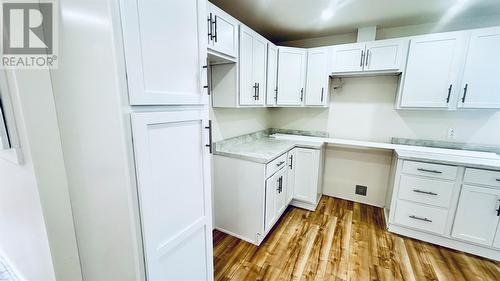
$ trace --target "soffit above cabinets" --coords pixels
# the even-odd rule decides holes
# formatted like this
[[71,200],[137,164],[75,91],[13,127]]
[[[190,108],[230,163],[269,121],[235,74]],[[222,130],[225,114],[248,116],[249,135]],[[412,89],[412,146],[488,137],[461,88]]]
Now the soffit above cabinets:
[[380,28],[400,26],[433,22],[444,24],[455,21],[460,21],[483,16],[500,15],[500,0],[426,0],[422,1],[408,0],[380,0],[376,1],[356,0],[296,0],[292,1],[284,0],[212,0],[210,1],[272,41],[279,42],[353,32],[360,26],[376,25]]

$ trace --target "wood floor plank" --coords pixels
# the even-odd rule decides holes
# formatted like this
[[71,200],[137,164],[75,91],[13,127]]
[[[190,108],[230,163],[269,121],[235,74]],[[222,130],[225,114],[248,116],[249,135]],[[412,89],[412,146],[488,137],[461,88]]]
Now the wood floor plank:
[[277,280],[346,281],[350,280],[395,281],[416,281],[425,280],[448,281],[452,280],[463,281],[500,281],[500,262],[497,262],[389,233],[385,227],[385,219],[382,209],[344,200],[323,196],[315,212],[289,207],[261,245],[258,247],[218,231],[213,231],[215,280],[233,281],[238,280]]

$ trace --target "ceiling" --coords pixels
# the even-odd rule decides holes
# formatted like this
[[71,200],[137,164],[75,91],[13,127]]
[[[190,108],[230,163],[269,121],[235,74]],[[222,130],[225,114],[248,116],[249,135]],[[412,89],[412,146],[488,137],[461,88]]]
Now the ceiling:
[[482,16],[500,15],[500,0],[209,0],[244,23],[265,36],[269,39],[276,42],[317,37],[343,33],[354,32],[358,27],[376,25],[380,28],[437,22],[443,23],[460,20],[464,20]]

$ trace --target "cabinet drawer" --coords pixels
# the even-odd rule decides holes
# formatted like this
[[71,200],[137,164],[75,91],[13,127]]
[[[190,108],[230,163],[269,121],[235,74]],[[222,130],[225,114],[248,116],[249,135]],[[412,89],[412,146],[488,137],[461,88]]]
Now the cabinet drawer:
[[477,169],[467,168],[465,172],[464,181],[465,183],[486,185],[500,187],[500,171],[494,171]]
[[407,174],[438,178],[443,179],[453,180],[457,178],[458,167],[454,166],[426,163],[422,162],[410,161],[404,161],[403,166],[403,173]]
[[395,223],[404,226],[438,234],[443,235],[445,230],[448,211],[441,209],[433,207],[423,206],[418,204],[405,201],[399,199],[397,202],[395,217],[394,219]]
[[406,175],[402,175],[400,180],[399,197],[401,199],[427,204],[435,206],[448,208],[449,206],[454,184],[454,182],[443,181],[434,179],[428,179],[415,177]]
[[285,153],[277,158],[266,165],[266,178],[270,177],[272,175],[281,168],[285,166],[287,161],[287,154]]

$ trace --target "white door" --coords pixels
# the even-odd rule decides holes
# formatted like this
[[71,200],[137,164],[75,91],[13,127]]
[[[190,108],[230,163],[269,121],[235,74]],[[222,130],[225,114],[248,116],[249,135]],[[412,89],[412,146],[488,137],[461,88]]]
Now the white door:
[[206,39],[206,1],[196,0],[174,1],[121,0],[121,5],[122,26],[130,105],[204,104],[208,102],[206,84],[206,71],[203,67],[206,63],[207,52]]
[[500,27],[491,28],[472,31],[462,82],[462,86],[460,98],[458,101],[458,107],[469,108],[500,108]]
[[285,210],[288,204],[287,199],[286,186],[287,182],[286,173],[287,172],[286,168],[282,168],[278,173],[277,171],[278,177],[278,187],[276,197],[276,207],[277,217],[279,218],[281,215]]
[[228,56],[236,58],[238,54],[238,26],[239,24],[237,20],[216,6],[208,2],[208,9],[209,13],[207,22],[209,23],[208,28],[208,48]]
[[437,34],[420,36],[410,40],[410,44],[406,69],[402,86],[401,99],[401,107],[440,108],[447,108],[449,103],[453,101],[459,91],[459,71],[463,63],[466,37],[466,33],[462,32],[452,32],[454,33]]
[[318,185],[318,180],[320,161],[320,150],[316,149],[296,148],[294,150],[295,172],[294,195],[294,199],[312,204],[316,204]]
[[268,44],[267,59],[267,81],[266,86],[267,90],[266,91],[266,104],[271,106],[276,105],[277,93],[277,78],[278,56],[278,50],[277,46],[269,42]]
[[316,106],[321,106],[326,105],[327,101],[328,93],[328,84],[329,80],[328,67],[328,48],[315,48],[313,49],[308,49],[307,60],[306,88],[305,93],[305,105]]
[[355,72],[362,71],[364,63],[365,57],[365,43],[354,43],[352,44],[347,44],[330,47],[330,51],[332,55],[331,58],[330,72],[334,73]]
[[256,84],[253,79],[253,54],[254,50],[253,46],[254,40],[254,32],[251,30],[242,26],[240,29],[240,40],[239,69],[239,83],[240,91],[239,95],[240,99],[240,105],[253,105],[256,100],[256,90],[257,92]]
[[254,104],[259,105],[265,105],[265,99],[267,74],[267,47],[268,41],[263,37],[257,34],[255,34],[253,42],[253,77],[254,81],[257,85],[257,95]]
[[287,168],[286,166],[287,172],[287,193],[286,191],[287,197],[287,201],[286,199],[287,205],[292,201],[294,194],[295,174],[295,164],[296,166],[295,159],[295,149],[292,149],[289,153],[288,151],[287,160]]
[[408,45],[408,39],[390,39],[388,40],[383,40],[368,42],[366,44],[366,51],[365,58],[364,71],[402,71],[402,67],[404,55],[407,51]]
[[213,280],[212,225],[210,163],[210,155],[207,146],[209,136],[206,111],[179,111],[175,112],[161,112],[131,113],[139,201],[147,275],[147,280]]
[[269,231],[277,220],[277,197],[279,188],[280,180],[279,181],[280,176],[278,172],[266,180],[265,205],[265,232]]
[[277,105],[302,105],[304,98],[305,77],[307,53],[306,49],[285,47],[278,47],[278,92]]
[[455,218],[452,234],[453,237],[464,240],[484,245],[491,246],[494,238],[499,221],[499,214],[498,212],[500,200],[500,190],[496,189],[486,188],[464,185],[462,189]]

